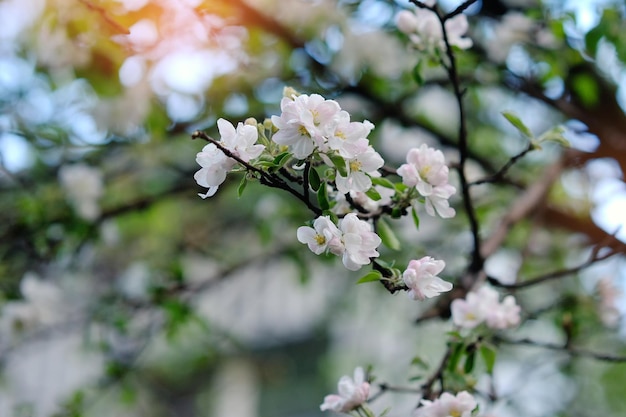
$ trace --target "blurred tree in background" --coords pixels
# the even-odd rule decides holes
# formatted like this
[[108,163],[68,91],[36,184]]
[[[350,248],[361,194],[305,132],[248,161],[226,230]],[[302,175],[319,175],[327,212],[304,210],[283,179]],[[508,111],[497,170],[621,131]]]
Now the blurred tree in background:
[[[10,416],[313,416],[339,376],[370,364],[370,406],[377,415],[390,406],[389,417],[410,415],[420,400],[441,391],[472,391],[484,416],[618,416],[626,414],[625,264],[626,189],[623,174],[626,170],[626,31],[623,1],[574,2],[514,0],[439,3],[439,16],[467,15],[471,49],[452,48],[455,78],[397,27],[397,14],[420,3],[401,0],[1,0],[0,5],[0,295],[0,414]],[[190,139],[198,129],[216,138],[219,117],[236,123],[252,117],[260,122],[279,113],[284,87],[336,100],[356,121],[369,120],[376,126],[368,138],[390,168],[403,164],[408,150],[426,144],[444,151],[457,192],[450,200],[458,215],[447,221],[419,212],[419,231],[410,215],[385,223],[401,244],[379,248],[383,257],[403,265],[426,254],[446,261],[444,276],[456,288],[434,300],[417,302],[378,283],[354,285],[367,272],[352,273],[328,256],[315,257],[296,238],[296,229],[312,219],[310,211],[289,193],[252,183],[240,194],[242,174],[230,174],[216,195],[204,201],[197,196],[195,156],[205,144]],[[483,282],[515,297],[523,312],[519,328],[464,339],[450,321],[450,303]],[[559,124],[570,146],[551,130]]]

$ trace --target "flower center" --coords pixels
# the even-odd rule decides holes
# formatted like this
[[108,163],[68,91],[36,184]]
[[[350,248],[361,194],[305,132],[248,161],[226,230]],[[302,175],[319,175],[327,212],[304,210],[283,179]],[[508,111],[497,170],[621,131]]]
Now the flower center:
[[426,165],[426,166],[421,167],[418,172],[419,174],[422,179],[426,179],[432,168],[430,165]]
[[326,243],[326,239],[323,235],[317,234],[316,234],[314,238],[316,242],[318,245],[322,245]]
[[305,126],[301,125],[300,126],[298,129],[298,133],[302,136],[310,137],[310,135]]
[[351,171],[360,171],[362,166],[362,164],[361,162],[357,160],[354,160],[350,162],[349,165]]

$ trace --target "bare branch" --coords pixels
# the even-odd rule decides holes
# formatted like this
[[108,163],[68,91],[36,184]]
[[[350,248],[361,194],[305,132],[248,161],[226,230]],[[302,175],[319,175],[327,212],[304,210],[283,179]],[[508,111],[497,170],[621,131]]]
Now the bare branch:
[[516,340],[503,338],[498,336],[493,340],[496,342],[512,345],[524,345],[558,351],[562,351],[576,357],[585,357],[605,362],[620,363],[626,363],[626,356],[620,356],[592,351],[587,349],[577,348],[559,344],[553,343],[536,341],[526,338]]

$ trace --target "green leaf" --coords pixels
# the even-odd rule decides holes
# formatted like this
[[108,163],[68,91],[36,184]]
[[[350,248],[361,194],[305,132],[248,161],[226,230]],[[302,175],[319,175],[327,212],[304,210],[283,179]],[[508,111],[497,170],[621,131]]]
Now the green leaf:
[[375,201],[379,201],[382,198],[380,194],[375,188],[372,187],[368,190],[367,190],[365,194],[371,199]]
[[331,155],[330,158],[334,165],[337,171],[344,177],[348,176],[346,165],[346,161],[341,156],[337,155]]
[[453,343],[451,349],[451,353],[449,358],[448,363],[447,369],[452,372],[455,372],[458,364],[462,355],[464,351],[464,343]]
[[319,205],[321,210],[329,210],[330,208],[330,204],[328,199],[328,195],[326,183],[322,182],[317,193],[317,197]]
[[423,85],[424,83],[424,79],[422,75],[422,62],[424,61],[419,61],[412,71],[412,75],[418,87]]
[[420,220],[418,215],[415,209],[412,206],[411,211],[412,217],[417,230],[419,230],[420,224]]
[[518,131],[528,138],[532,139],[534,136],[530,130],[521,120],[518,116],[511,112],[506,111],[501,114],[518,130]]
[[359,279],[356,284],[359,284],[371,282],[375,282],[379,281],[382,277],[382,275],[379,271],[373,270]]
[[490,345],[483,344],[480,348],[480,353],[482,358],[485,363],[488,374],[492,374],[495,363],[496,357],[496,351],[494,347]]
[[587,107],[594,107],[598,104],[600,93],[600,88],[596,79],[591,74],[585,73],[581,73],[572,77],[571,83],[573,91],[579,100]]
[[322,183],[318,173],[315,168],[311,167],[309,167],[309,184],[311,188],[312,189],[317,192],[319,190],[320,186]]
[[401,182],[394,184],[394,188],[399,192],[402,192],[406,190],[409,187],[407,186]]
[[464,372],[467,374],[471,373],[473,369],[475,364],[475,360],[476,352],[473,348],[471,351],[472,352],[468,352],[464,365]]
[[571,146],[568,140],[564,137],[563,133],[565,132],[565,128],[562,126],[557,126],[545,132],[537,138],[537,142],[539,143],[548,141],[555,142],[564,147],[569,147]]
[[393,250],[397,251],[401,249],[401,244],[389,224],[382,218],[377,221],[377,233],[381,239],[383,244],[389,248]]
[[381,177],[372,177],[371,179],[373,184],[376,185],[382,186],[390,189],[395,190],[395,186],[392,182],[385,178]]
[[424,370],[426,370],[429,368],[428,363],[424,361],[421,357],[417,356],[412,359],[411,364],[412,365],[418,366],[420,368]]
[[290,152],[283,152],[276,156],[273,161],[273,165],[277,167],[282,167],[291,156]]
[[377,417],[384,417],[391,411],[392,407],[388,407],[383,410],[383,412]]
[[242,195],[247,185],[248,181],[248,179],[246,175],[244,175],[237,189],[237,195],[239,199]]

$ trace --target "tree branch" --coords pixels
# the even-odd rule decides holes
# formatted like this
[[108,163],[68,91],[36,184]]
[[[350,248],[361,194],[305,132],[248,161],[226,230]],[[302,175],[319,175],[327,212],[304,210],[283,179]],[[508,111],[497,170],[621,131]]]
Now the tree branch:
[[619,356],[597,352],[585,349],[579,348],[553,343],[536,341],[526,338],[514,340],[515,339],[507,339],[500,336],[496,336],[493,341],[496,342],[512,345],[523,345],[532,346],[545,349],[565,352],[572,356],[579,357],[585,357],[605,362],[618,363],[626,363],[626,356]]

